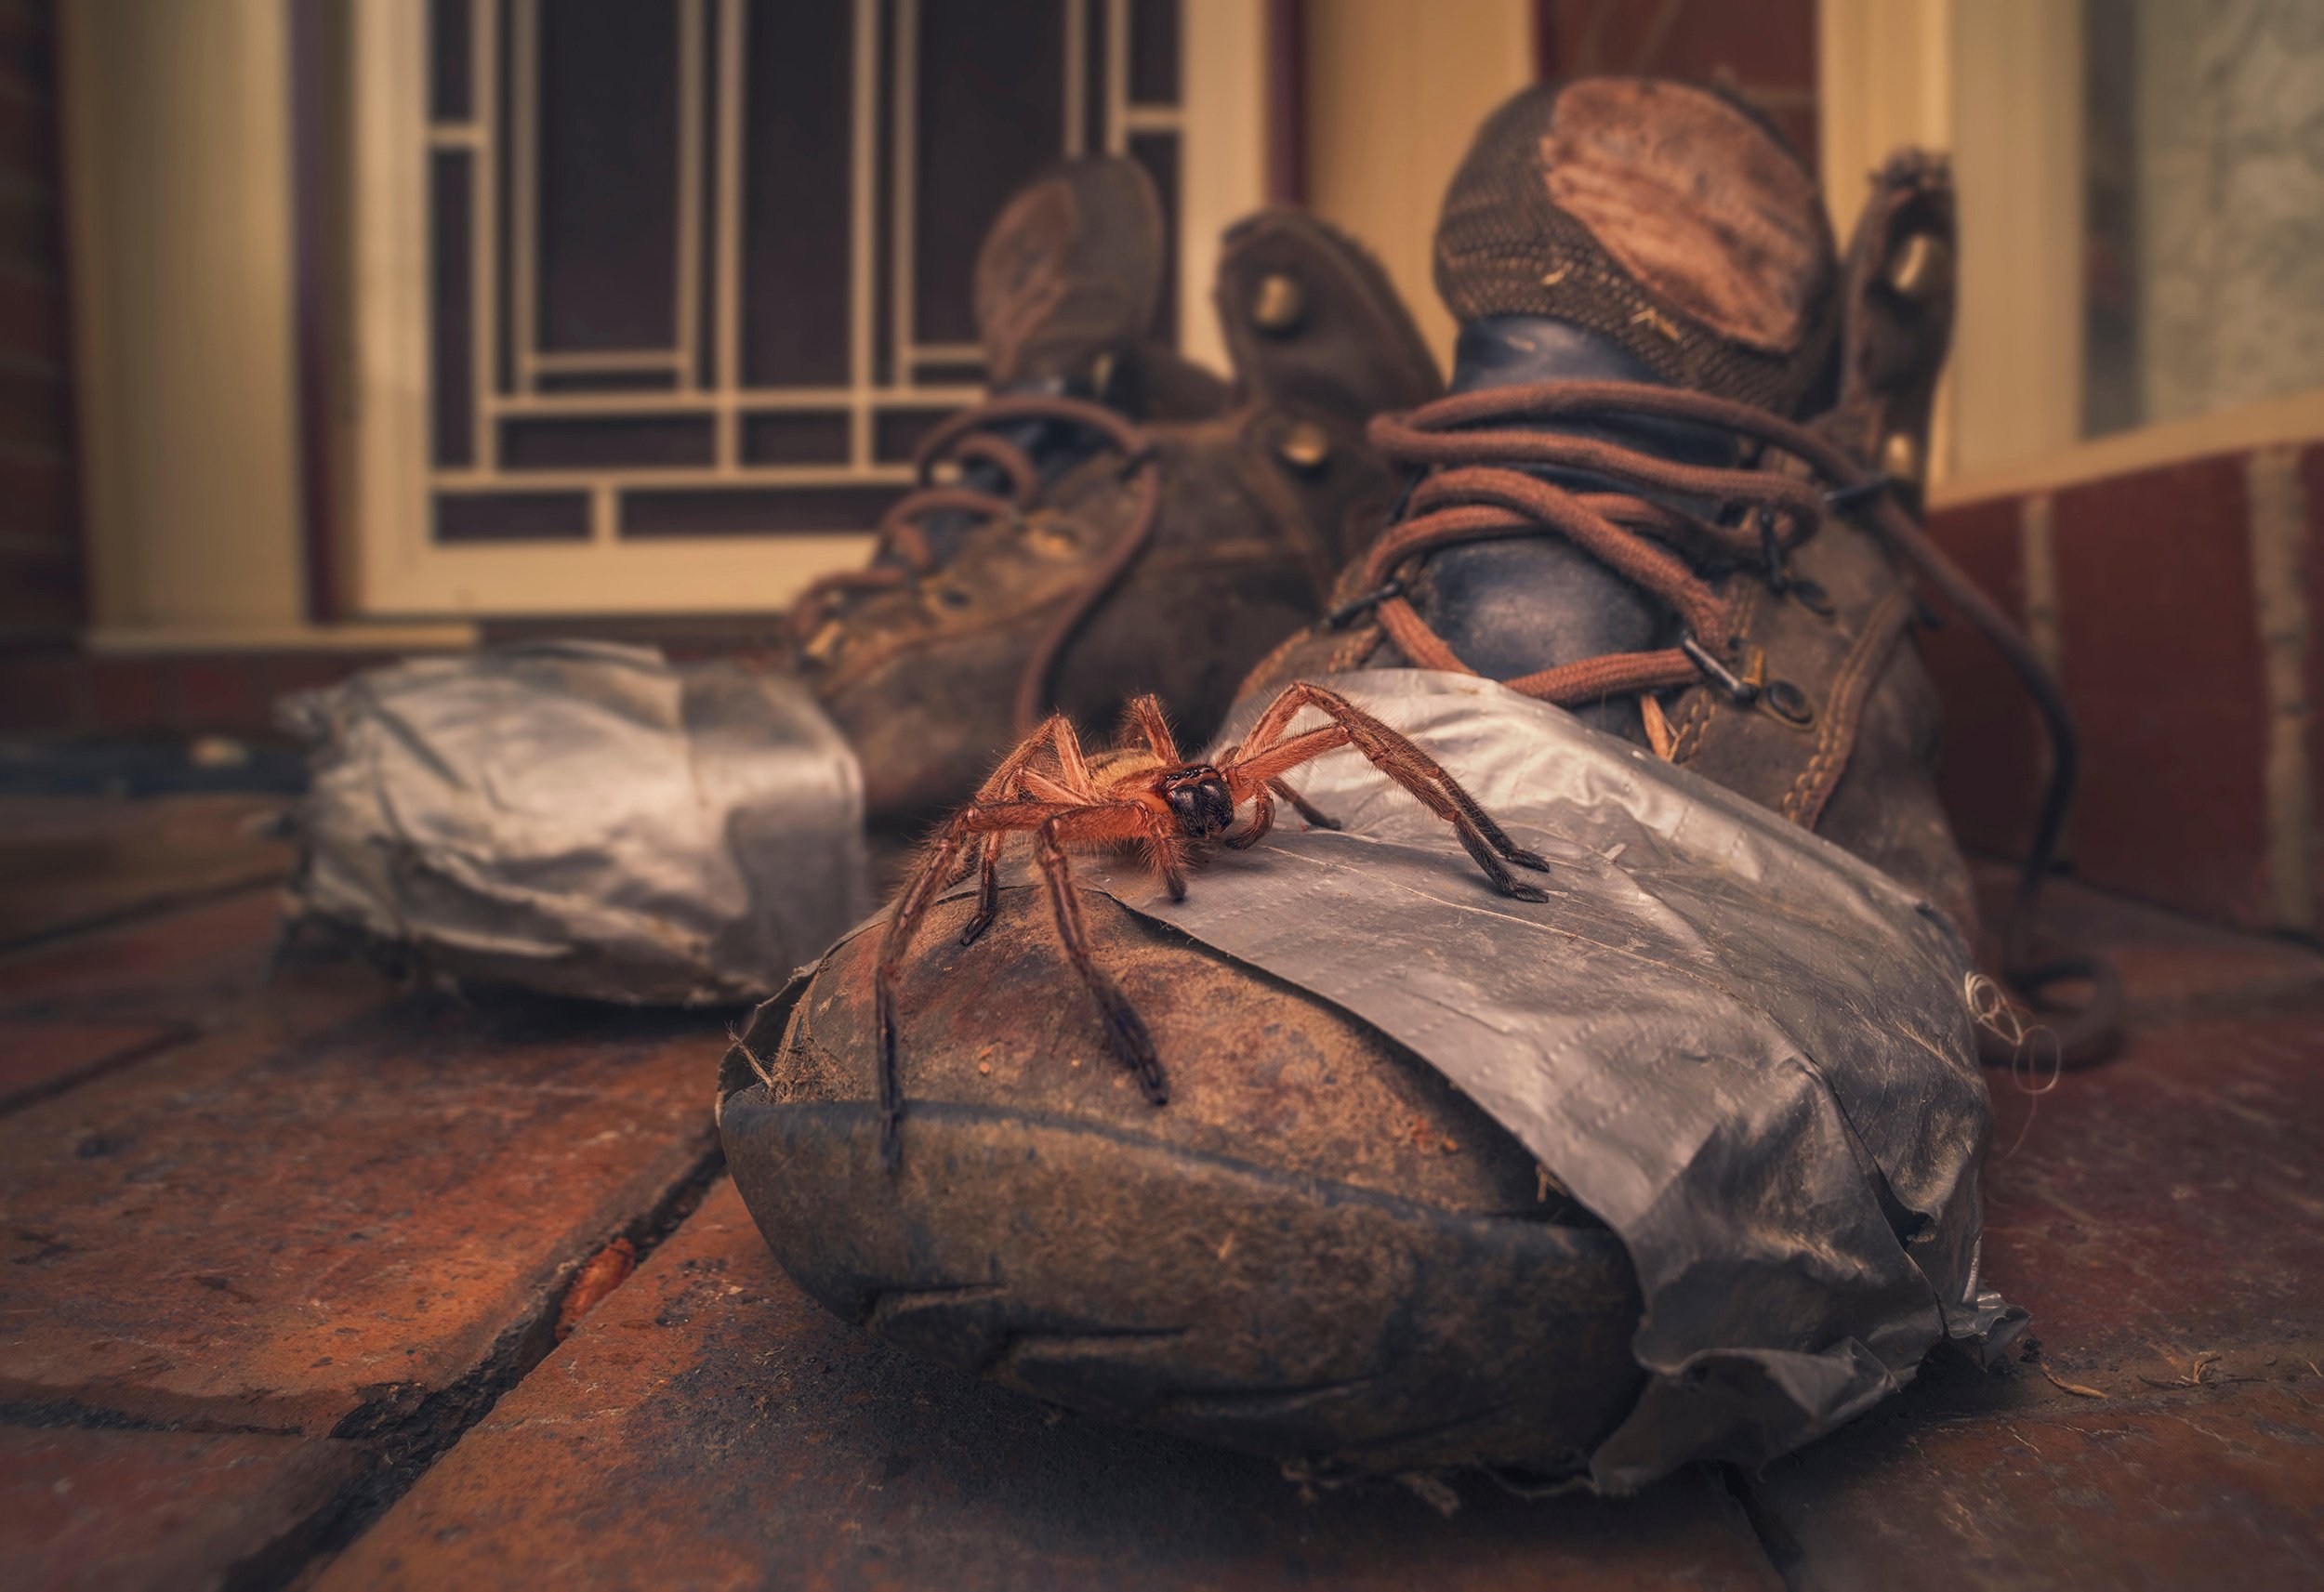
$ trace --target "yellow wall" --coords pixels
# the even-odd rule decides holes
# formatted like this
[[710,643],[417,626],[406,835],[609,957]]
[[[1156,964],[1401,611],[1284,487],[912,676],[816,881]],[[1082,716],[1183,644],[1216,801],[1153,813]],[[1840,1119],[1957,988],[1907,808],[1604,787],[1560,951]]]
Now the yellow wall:
[[231,628],[295,623],[301,612],[284,42],[280,6],[258,0],[79,0],[59,8],[60,58],[85,485],[97,623],[102,629],[171,623]]
[[1534,6],[1524,0],[1310,0],[1307,23],[1308,198],[1314,211],[1349,231],[1378,255],[1442,362],[1448,365],[1456,327],[1435,294],[1431,270],[1431,242],[1442,194],[1482,117],[1535,76]]
[[461,645],[473,638],[472,626],[324,627],[307,623],[298,426],[286,7],[278,0],[75,0],[59,7],[60,89],[79,420],[79,460],[92,591],[90,644],[99,651]]

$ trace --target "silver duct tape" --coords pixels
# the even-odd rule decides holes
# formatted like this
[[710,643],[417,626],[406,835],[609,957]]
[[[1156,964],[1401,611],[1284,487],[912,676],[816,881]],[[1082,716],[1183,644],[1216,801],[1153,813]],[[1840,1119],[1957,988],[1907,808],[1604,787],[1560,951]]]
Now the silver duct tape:
[[[1651,1380],[1635,1411],[1592,1456],[1592,1482],[1623,1493],[1693,1459],[1764,1460],[1834,1428],[1910,1379],[1930,1348],[1949,1338],[1994,1355],[2026,1319],[1979,1284],[1980,1173],[1991,1121],[1962,987],[1970,957],[1939,913],[1877,870],[1773,813],[1552,707],[1478,678],[1419,671],[1366,671],[1327,681],[1425,745],[1514,835],[1552,862],[1545,905],[1496,893],[1442,824],[1350,751],[1309,764],[1291,783],[1346,830],[1301,832],[1294,818],[1256,849],[1216,854],[1179,905],[1125,867],[1088,874],[1128,906],[1340,1007],[1406,1046],[1471,1096],[1622,1239],[1635,1265],[1646,1306],[1633,1349]],[[1264,704],[1241,705],[1221,738],[1231,743]]]
[[311,788],[298,814],[302,858],[290,888],[296,911],[339,925],[454,977],[627,1004],[720,1005],[763,996],[870,907],[860,769],[841,736],[798,682],[725,662],[675,666],[652,649],[561,641],[396,664],[284,703],[284,720],[313,742]]

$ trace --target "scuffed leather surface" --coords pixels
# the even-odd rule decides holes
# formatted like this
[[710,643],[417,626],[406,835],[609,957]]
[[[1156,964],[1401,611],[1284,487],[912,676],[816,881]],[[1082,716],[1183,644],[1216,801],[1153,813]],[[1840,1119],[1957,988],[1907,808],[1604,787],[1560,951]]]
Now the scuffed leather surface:
[[1723,99],[1690,87],[1637,79],[1587,79],[1571,84],[1559,95],[1541,148],[1541,163],[1552,201],[1587,227],[1601,245],[1644,286],[1721,335],[1763,352],[1789,353],[1801,346],[1830,287],[1829,245],[1815,181],[1766,130]]
[[1934,776],[1939,724],[1935,695],[1908,634],[1909,597],[1898,573],[1868,533],[1834,522],[1793,554],[1794,575],[1815,581],[1831,600],[1829,618],[1748,576],[1732,580],[1728,590],[1742,614],[1741,642],[1761,654],[1767,681],[1788,681],[1803,692],[1814,717],[1800,726],[1777,717],[1765,699],[1738,704],[1709,684],[1689,688],[1670,709],[1675,761],[1826,835],[1935,902],[1967,941],[1975,940],[1975,908],[1967,869],[1937,802]]

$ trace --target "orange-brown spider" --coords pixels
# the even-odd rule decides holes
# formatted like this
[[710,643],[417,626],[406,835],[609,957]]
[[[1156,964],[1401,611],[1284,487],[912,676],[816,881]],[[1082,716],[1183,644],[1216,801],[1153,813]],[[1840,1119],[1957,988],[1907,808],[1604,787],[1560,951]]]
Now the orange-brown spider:
[[[1098,1008],[1109,1046],[1157,1106],[1168,1102],[1167,1083],[1149,1032],[1119,987],[1091,958],[1067,858],[1070,849],[1142,849],[1174,901],[1184,900],[1186,864],[1212,839],[1239,849],[1255,844],[1271,830],[1279,796],[1316,828],[1339,827],[1282,782],[1284,773],[1327,753],[1350,745],[1453,827],[1465,849],[1503,894],[1543,901],[1547,893],[1515,878],[1507,864],[1547,872],[1545,859],[1515,845],[1474,799],[1419,745],[1334,691],[1302,681],[1287,687],[1217,764],[1184,762],[1156,699],[1146,695],[1129,704],[1124,746],[1090,758],[1063,716],[1052,716],[1008,756],[971,800],[943,827],[899,898],[879,947],[874,983],[883,1157],[896,1164],[904,1099],[898,1065],[895,983],[905,954],[934,898],[974,867],[981,871],[978,904],[959,941],[970,944],[988,928],[997,909],[999,855],[1010,833],[1030,831],[1063,947]],[[1295,736],[1287,733],[1299,713],[1312,706],[1330,722]],[[1228,834],[1245,802],[1252,808],[1246,828]]]

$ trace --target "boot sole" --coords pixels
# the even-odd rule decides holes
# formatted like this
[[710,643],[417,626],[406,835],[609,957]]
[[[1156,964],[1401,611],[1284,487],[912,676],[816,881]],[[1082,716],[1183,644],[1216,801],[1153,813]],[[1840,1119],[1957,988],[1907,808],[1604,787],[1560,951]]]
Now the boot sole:
[[1272,1456],[1385,1473],[1477,1463],[1567,1469],[1627,1414],[1644,1380],[1629,1350],[1641,1309],[1629,1260],[1610,1232],[1534,1219],[1447,1211],[1365,1190],[1170,1147],[1089,1122],[979,1107],[915,1101],[905,1123],[903,1165],[891,1176],[880,1163],[878,1116],[869,1102],[775,1102],[757,1085],[726,1099],[721,1123],[732,1173],[772,1251],[803,1289],[837,1313],[928,1357],[1081,1413]]

